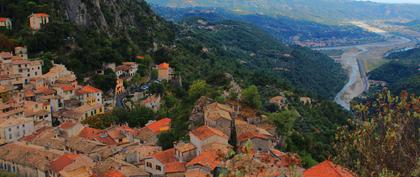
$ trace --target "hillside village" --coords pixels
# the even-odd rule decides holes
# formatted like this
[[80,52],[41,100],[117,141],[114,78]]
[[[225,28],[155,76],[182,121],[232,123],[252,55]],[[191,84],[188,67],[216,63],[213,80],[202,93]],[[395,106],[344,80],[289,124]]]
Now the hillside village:
[[[89,177],[116,177],[163,176],[174,177],[235,176],[236,168],[247,172],[238,176],[303,176],[307,177],[328,176],[355,176],[352,172],[334,164],[329,160],[306,170],[302,167],[300,157],[295,154],[281,151],[276,148],[281,140],[277,135],[276,127],[267,121],[266,116],[249,107],[243,106],[240,102],[233,100],[221,103],[203,96],[196,103],[189,118],[189,128],[188,138],[177,142],[173,142],[173,148],[165,149],[158,145],[159,135],[172,129],[173,117],[163,117],[150,121],[143,127],[131,127],[127,124],[114,124],[104,129],[93,128],[84,123],[85,119],[110,112],[117,107],[130,108],[121,96],[132,92],[124,85],[133,78],[139,69],[137,62],[125,62],[120,65],[108,64],[102,69],[112,69],[116,74],[116,87],[110,95],[101,90],[90,85],[79,84],[77,76],[64,65],[52,63],[52,67],[45,73],[41,72],[45,63],[41,60],[29,58],[27,48],[19,45],[14,51],[0,51],[0,110],[0,171],[5,171],[28,177],[68,177],[72,176]],[[133,97],[143,106],[154,111],[159,111],[164,95],[146,93],[147,86],[135,93],[142,93]],[[168,63],[159,63],[150,68],[157,72],[156,80],[150,79],[146,82],[160,82],[176,80],[175,69]],[[49,23],[49,14],[38,13],[28,16],[28,24],[35,34],[43,25]],[[272,97],[269,102],[276,105],[281,109],[287,109],[287,98],[283,96]],[[9,18],[0,18],[0,28],[12,29],[12,24]],[[313,104],[310,97],[300,97],[302,104]],[[139,61],[145,57],[138,56]],[[99,75],[104,71],[98,71]]]

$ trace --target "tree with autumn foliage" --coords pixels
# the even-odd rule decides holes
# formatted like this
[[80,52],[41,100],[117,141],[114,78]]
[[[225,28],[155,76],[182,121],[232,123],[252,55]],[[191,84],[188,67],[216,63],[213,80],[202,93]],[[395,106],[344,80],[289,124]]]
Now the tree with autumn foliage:
[[414,95],[410,95],[406,92],[402,92],[400,96],[393,96],[389,91],[385,90],[376,96],[376,98],[364,104],[353,105],[355,118],[349,121],[350,125],[341,127],[336,136],[337,143],[334,145],[337,152],[337,161],[363,176],[418,176],[420,167],[419,159],[420,151],[420,97]]

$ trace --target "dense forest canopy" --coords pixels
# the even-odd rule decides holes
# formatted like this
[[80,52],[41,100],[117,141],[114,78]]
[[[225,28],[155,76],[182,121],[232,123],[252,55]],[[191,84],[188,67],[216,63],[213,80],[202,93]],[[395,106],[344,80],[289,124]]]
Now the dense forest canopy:
[[412,93],[420,94],[420,48],[416,48],[405,51],[393,53],[388,56],[389,63],[387,63],[369,73],[371,79],[384,81],[388,83],[388,86],[392,92],[396,93],[406,90]]

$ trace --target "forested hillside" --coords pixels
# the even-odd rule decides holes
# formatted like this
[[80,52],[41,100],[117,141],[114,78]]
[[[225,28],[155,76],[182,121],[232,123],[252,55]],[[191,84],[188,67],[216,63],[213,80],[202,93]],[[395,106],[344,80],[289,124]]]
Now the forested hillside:
[[[3,41],[0,45],[0,49],[7,50],[11,50],[13,45],[27,45],[31,56],[34,57],[40,57],[49,63],[50,60],[65,64],[78,74],[80,79],[91,74],[106,62],[116,62],[118,63],[132,59],[137,55],[152,51],[156,47],[166,46],[171,44],[175,36],[174,29],[171,24],[162,19],[153,12],[145,1],[139,1],[127,0],[120,1],[92,0],[87,1],[73,0],[22,0],[18,1],[12,0],[0,0],[0,16],[12,18],[13,27],[12,31],[4,31]],[[32,33],[27,24],[27,17],[33,13],[39,12],[48,13],[51,17],[51,22],[43,27],[39,32]]]
[[403,90],[406,90],[412,93],[420,94],[420,48],[416,48],[407,51],[394,53],[389,55],[387,59],[391,61],[390,62],[376,69],[369,73],[371,79],[375,80],[379,80],[387,82],[391,91],[395,93],[399,93]]
[[[190,50],[207,58],[211,62],[219,61],[224,62],[217,66],[221,71],[244,68],[247,70],[255,70],[270,74],[273,77],[279,77],[280,79],[289,83],[296,89],[310,93],[315,93],[319,96],[326,98],[332,98],[335,94],[343,85],[346,77],[339,64],[335,62],[327,56],[309,49],[295,46],[292,47],[282,44],[274,39],[263,31],[249,24],[231,21],[227,21],[212,23],[199,18],[186,21],[182,24],[183,28],[177,41],[177,45]],[[205,68],[206,64],[198,62],[190,65],[196,65],[194,73],[203,73],[208,76],[208,72],[215,71],[211,68]],[[193,58],[186,58],[190,63]],[[203,48],[209,51],[203,53]],[[240,65],[240,67],[233,64],[233,62]],[[254,80],[261,83],[263,80]]]

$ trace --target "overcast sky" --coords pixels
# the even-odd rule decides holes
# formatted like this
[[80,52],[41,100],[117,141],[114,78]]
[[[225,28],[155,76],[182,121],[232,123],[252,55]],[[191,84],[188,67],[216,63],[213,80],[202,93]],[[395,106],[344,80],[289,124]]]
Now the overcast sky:
[[420,4],[420,0],[370,0],[372,1],[386,3],[413,3]]

